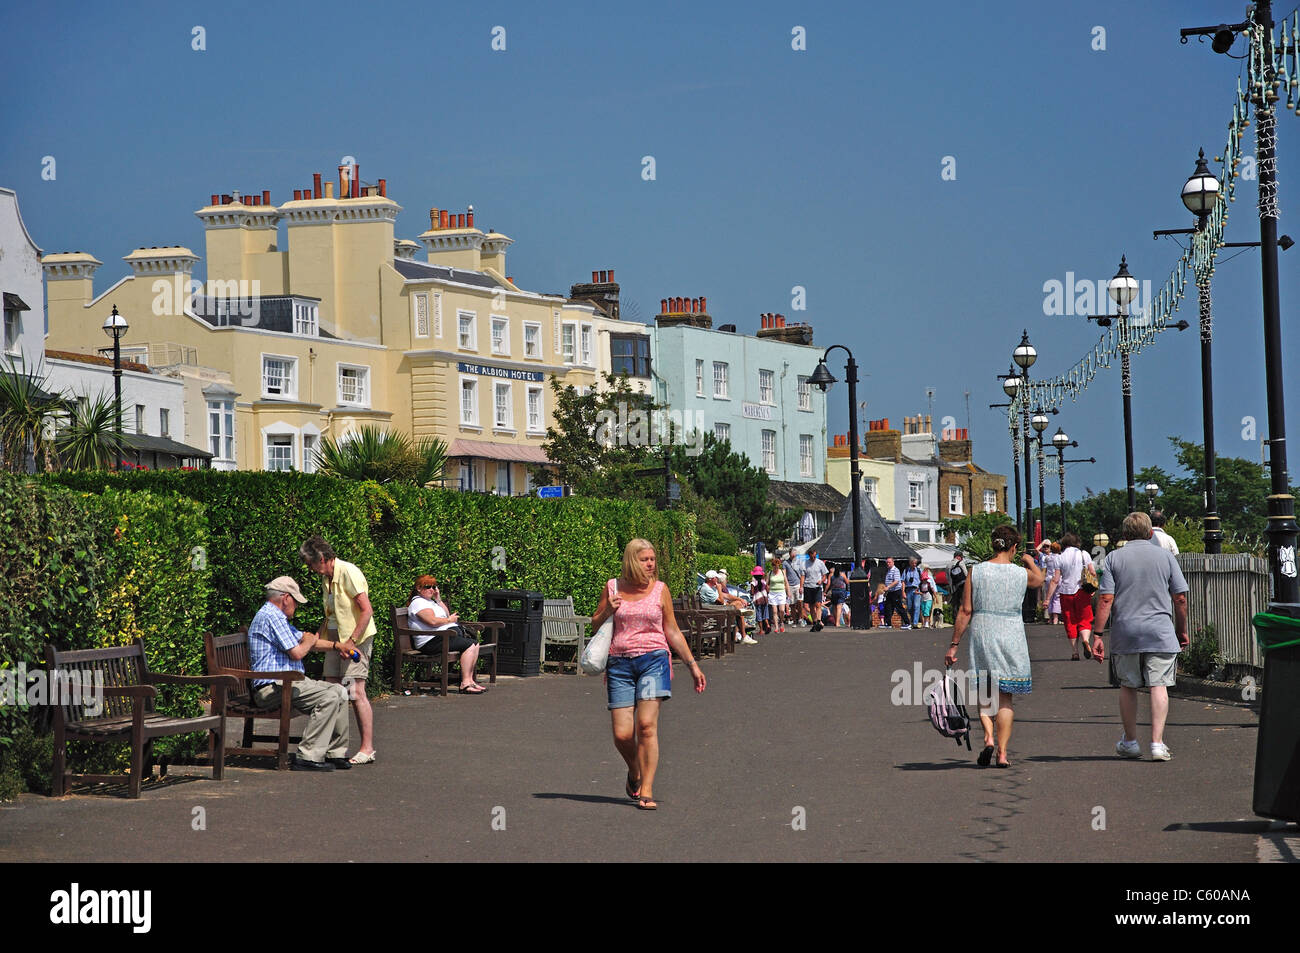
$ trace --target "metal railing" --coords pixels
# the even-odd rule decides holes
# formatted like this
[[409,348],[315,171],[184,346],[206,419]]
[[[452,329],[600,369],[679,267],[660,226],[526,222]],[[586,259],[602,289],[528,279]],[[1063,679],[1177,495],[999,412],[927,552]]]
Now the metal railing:
[[1258,648],[1251,620],[1255,613],[1266,610],[1269,602],[1270,579],[1266,560],[1249,554],[1224,554],[1180,553],[1177,558],[1188,585],[1189,630],[1192,634],[1205,625],[1213,624],[1226,665],[1242,665],[1262,669],[1263,657]]

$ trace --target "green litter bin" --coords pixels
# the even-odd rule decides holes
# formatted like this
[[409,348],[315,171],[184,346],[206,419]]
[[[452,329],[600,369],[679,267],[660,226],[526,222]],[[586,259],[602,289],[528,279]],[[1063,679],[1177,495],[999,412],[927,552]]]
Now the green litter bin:
[[1265,658],[1254,780],[1253,809],[1257,815],[1292,821],[1300,821],[1300,619],[1266,612],[1256,614],[1253,619],[1257,640]]

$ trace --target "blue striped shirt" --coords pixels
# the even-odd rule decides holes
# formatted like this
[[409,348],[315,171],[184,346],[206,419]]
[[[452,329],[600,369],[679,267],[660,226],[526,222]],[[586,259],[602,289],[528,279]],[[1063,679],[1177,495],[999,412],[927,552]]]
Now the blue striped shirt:
[[[248,636],[251,670],[269,672],[291,670],[304,673],[303,663],[288,656],[287,652],[300,644],[302,633],[293,626],[280,608],[267,600],[259,609],[249,627]],[[254,687],[279,683],[269,679],[254,679]]]
[[901,575],[896,566],[889,568],[885,576],[886,589],[893,588],[894,584],[901,581]]

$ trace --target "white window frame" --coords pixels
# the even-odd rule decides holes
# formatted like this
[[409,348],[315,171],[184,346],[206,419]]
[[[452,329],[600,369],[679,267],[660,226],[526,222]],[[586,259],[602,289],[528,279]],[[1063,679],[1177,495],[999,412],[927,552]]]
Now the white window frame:
[[[493,401],[493,430],[515,432],[515,426],[513,410],[513,385],[508,382],[494,380],[492,389]],[[500,396],[503,392],[505,396],[505,422],[501,422],[500,405]]]
[[542,385],[528,385],[526,395],[526,429],[528,433],[538,434],[545,433],[545,392]]
[[989,513],[997,511],[997,489],[986,489],[983,491],[984,503],[984,512]]
[[21,352],[22,328],[22,311],[16,309],[5,309],[3,314],[4,320],[3,332],[4,338],[4,353],[16,356]]
[[729,363],[714,361],[713,366],[713,395],[714,399],[729,399]]
[[948,509],[949,515],[963,515],[963,488],[957,485],[949,485],[949,492]]
[[878,505],[878,479],[874,477],[863,477],[863,487],[868,497],[874,505]]
[[813,439],[812,435],[800,434],[799,439],[800,465],[800,476],[809,477],[813,475]]
[[[292,435],[282,434],[266,434],[264,445],[266,470],[274,472],[287,472],[295,469],[295,449]],[[284,459],[282,454],[272,454],[272,448],[287,450],[287,459]],[[283,459],[287,466],[273,466],[272,462],[277,459]]]
[[[540,322],[523,322],[524,358],[542,360],[544,356],[541,342],[542,326]],[[530,348],[530,331],[535,335],[532,341],[533,347]]]
[[[336,366],[337,399],[340,406],[370,407],[371,401],[370,366],[347,364],[339,362]],[[355,371],[360,372],[360,396],[354,399],[347,399],[344,395],[344,371]]]
[[695,365],[696,371],[696,396],[704,396],[704,368],[705,362],[701,359],[696,359]]
[[170,412],[169,408],[159,408],[159,436],[164,437],[170,437]]
[[566,365],[576,365],[578,354],[578,326],[576,322],[566,321],[561,323],[560,332],[560,354],[562,363]]
[[[458,375],[457,401],[459,410],[458,415],[460,426],[476,428],[480,427],[478,378],[470,375]],[[472,401],[467,415],[465,401],[465,392],[467,383],[471,386],[472,394]]]
[[762,466],[767,473],[775,473],[777,469],[776,458],[776,432],[772,430],[761,430],[761,450]]
[[294,315],[293,330],[296,335],[315,337],[319,337],[319,327],[318,306],[309,304],[295,302],[293,308]]
[[[506,461],[497,461],[494,484],[494,494],[500,496],[511,496],[513,493],[513,483],[510,463]],[[504,472],[505,482],[504,493],[502,490],[502,476]]]
[[[458,309],[457,314],[457,347],[461,350],[477,351],[477,313],[473,311]],[[466,343],[465,326],[466,319],[468,322],[468,343]]]
[[909,509],[916,510],[924,510],[924,483],[917,481],[913,481],[909,480],[908,489]]
[[811,389],[810,376],[799,375],[797,378],[798,400],[797,409],[801,411],[812,411]]
[[729,442],[731,438],[731,424],[724,422],[715,422],[714,428],[715,432],[715,438],[720,441],[725,441]]
[[775,371],[767,369],[759,369],[759,402],[768,405],[775,405]]
[[580,365],[587,367],[594,367],[594,325],[589,323],[582,323],[579,330],[579,347]]
[[[221,461],[235,461],[234,422],[234,400],[216,401],[206,400],[207,410],[208,450],[213,452],[213,459]],[[217,418],[217,433],[213,429],[213,415]],[[224,456],[220,451],[224,449],[230,453]]]
[[428,293],[415,293],[411,297],[412,302],[413,336],[417,338],[428,338],[430,334],[430,322]]
[[320,431],[311,424],[306,424],[302,430],[302,472],[307,473],[317,472],[315,455],[320,446]]
[[[288,470],[299,470],[299,462],[297,458],[299,442],[299,429],[283,422],[277,422],[261,429],[262,466],[266,471],[281,472],[287,469],[282,467],[272,468],[271,447],[273,438],[279,441],[288,441]],[[276,446],[283,446],[283,443],[277,443]]]
[[[269,399],[296,400],[298,391],[297,384],[297,372],[298,358],[285,355],[262,353],[261,376],[263,398]],[[268,363],[273,361],[286,364],[287,368],[281,393],[272,393],[268,385]]]
[[[490,346],[491,354],[497,356],[510,356],[510,343],[509,339],[510,333],[509,320],[507,316],[493,314],[490,318],[490,327],[491,339]],[[500,336],[498,339],[498,330],[500,330]]]

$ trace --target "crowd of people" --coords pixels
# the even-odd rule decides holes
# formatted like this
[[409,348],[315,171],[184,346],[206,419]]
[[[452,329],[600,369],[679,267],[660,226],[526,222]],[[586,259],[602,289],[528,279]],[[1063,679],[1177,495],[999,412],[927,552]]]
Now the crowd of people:
[[1175,556],[1177,547],[1146,513],[1133,512],[1123,521],[1121,546],[1107,556],[1098,570],[1074,533],[1021,552],[1019,532],[1012,526],[997,527],[992,534],[993,557],[971,569],[962,588],[953,638],[943,660],[949,668],[957,662],[958,649],[968,634],[970,667],[996,687],[997,698],[982,699],[979,712],[985,743],[976,761],[982,766],[1008,767],[1007,746],[1013,732],[1015,700],[1032,692],[1032,679],[1023,612],[1028,590],[1039,589],[1039,604],[1055,623],[1063,624],[1075,661],[1083,655],[1102,663],[1108,659],[1102,633],[1111,622],[1113,667],[1120,684],[1119,709],[1124,730],[1114,749],[1121,758],[1141,758],[1136,721],[1139,688],[1149,688],[1151,712],[1150,759],[1165,762],[1173,757],[1164,739],[1169,687],[1174,684],[1178,653],[1189,644],[1186,594],[1189,589]]
[[[1120,757],[1140,758],[1136,721],[1139,688],[1150,688],[1152,760],[1170,760],[1164,729],[1179,650],[1188,645],[1186,584],[1175,558],[1176,545],[1146,513],[1134,512],[1123,521],[1124,541],[1140,543],[1115,550],[1098,570],[1074,533],[1022,550],[1017,529],[1002,525],[991,534],[993,556],[970,569],[958,550],[941,584],[915,556],[901,569],[891,557],[879,565],[863,564],[868,587],[876,580],[872,624],[889,629],[897,616],[903,630],[936,626],[944,591],[958,611],[944,665],[954,666],[962,643],[968,644],[971,667],[994,687],[979,712],[985,742],[976,761],[983,766],[1008,767],[1016,701],[1032,691],[1032,673],[1024,625],[1029,590],[1038,591],[1037,605],[1053,623],[1063,625],[1074,658],[1107,659],[1103,633],[1109,622],[1123,732],[1115,748]],[[292,709],[309,717],[292,766],[296,770],[333,771],[374,763],[373,712],[365,690],[376,631],[366,578],[358,567],[338,557],[327,540],[313,535],[299,549],[305,567],[322,579],[323,619],[316,632],[302,632],[291,624],[298,606],[308,601],[292,576],[280,576],[265,585],[264,600],[248,630],[251,669],[259,673],[305,672],[302,659],[313,650],[325,652],[323,678],[291,681]],[[624,792],[643,810],[657,810],[653,788],[659,757],[658,724],[662,702],[671,697],[671,652],[687,664],[697,693],[707,684],[675,619],[671,594],[659,577],[655,550],[647,540],[634,539],[625,548],[620,576],[606,581],[591,626],[614,619],[606,681],[614,743],[627,768]],[[702,604],[738,609],[742,644],[757,645],[755,637],[806,625],[810,632],[851,624],[850,587],[853,566],[828,566],[813,548],[804,557],[788,553],[753,568],[743,590],[729,585],[726,569],[707,571],[697,593]],[[441,653],[443,640],[460,656],[460,694],[473,696],[487,692],[474,678],[479,646],[442,598],[437,578],[424,574],[415,580],[407,610],[415,648],[427,654]],[[280,704],[282,682],[269,677],[253,679],[254,703],[271,710]],[[357,751],[349,758],[349,703],[360,733]]]

